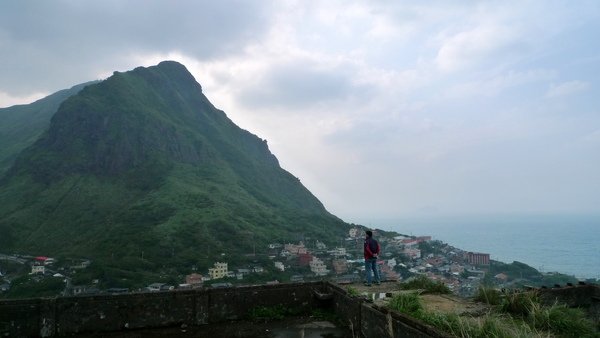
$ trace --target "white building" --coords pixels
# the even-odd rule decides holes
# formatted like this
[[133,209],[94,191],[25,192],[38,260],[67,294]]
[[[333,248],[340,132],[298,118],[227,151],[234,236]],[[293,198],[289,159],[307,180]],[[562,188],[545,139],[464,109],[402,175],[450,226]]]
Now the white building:
[[43,265],[34,265],[33,264],[32,269],[30,274],[44,274],[45,272],[45,266]]
[[318,276],[322,276],[326,275],[330,272],[329,271],[323,261],[316,257],[313,257],[313,259],[309,264],[311,271],[314,273]]
[[219,279],[228,276],[228,263],[219,262],[215,262],[217,263],[214,263],[214,267],[209,269],[208,273],[211,279]]
[[343,247],[337,247],[330,251],[331,255],[336,256],[346,256],[346,249]]
[[281,271],[285,271],[285,267],[283,263],[278,261],[274,262],[274,264],[275,268]]
[[360,228],[354,227],[356,228],[351,228],[349,231],[349,235],[352,239],[353,238],[361,237],[362,231]]

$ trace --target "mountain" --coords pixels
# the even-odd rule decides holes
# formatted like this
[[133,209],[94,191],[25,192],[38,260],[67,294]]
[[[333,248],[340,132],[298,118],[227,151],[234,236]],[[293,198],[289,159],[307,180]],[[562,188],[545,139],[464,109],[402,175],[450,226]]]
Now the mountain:
[[0,252],[21,252],[38,255],[69,257],[85,257],[106,262],[119,269],[156,269],[168,265],[206,267],[226,255],[230,262],[272,242],[294,241],[303,237],[318,238],[331,244],[344,235],[348,225],[329,213],[318,200],[291,174],[280,167],[276,158],[269,150],[266,141],[235,125],[224,112],[215,108],[203,94],[201,87],[182,64],[166,60],[156,66],[115,73],[104,81],[90,85],[64,100],[51,119],[49,128],[31,145],[21,152],[0,182]]
[[4,173],[12,164],[16,156],[24,149],[34,143],[49,126],[51,118],[58,108],[61,103],[67,98],[77,93],[87,85],[97,82],[93,81],[74,86],[69,89],[62,90],[30,104],[24,105],[18,105],[6,108],[0,108],[0,175]]

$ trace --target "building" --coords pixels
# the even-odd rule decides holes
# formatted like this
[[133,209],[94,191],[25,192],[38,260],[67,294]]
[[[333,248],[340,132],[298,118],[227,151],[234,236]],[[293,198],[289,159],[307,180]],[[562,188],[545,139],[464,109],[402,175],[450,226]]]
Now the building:
[[467,260],[469,264],[474,265],[489,265],[490,263],[490,254],[486,253],[468,252],[467,253]]
[[349,229],[349,235],[352,239],[353,238],[361,237],[362,233],[362,230],[360,228],[356,227]]
[[188,284],[192,286],[192,287],[200,285],[203,283],[203,276],[199,274],[195,273],[192,273],[192,274],[186,276],[186,284]]
[[303,254],[307,253],[307,250],[303,242],[301,242],[297,245],[293,244],[285,244],[284,249],[284,251],[286,251],[294,255]]
[[421,251],[418,249],[411,248],[407,248],[403,250],[403,253],[407,256],[412,259],[417,259],[421,258]]
[[317,257],[313,257],[313,260],[312,260],[309,265],[311,270],[315,275],[320,276],[328,275],[329,271],[322,260],[321,260]]
[[335,274],[343,274],[347,272],[348,270],[348,265],[346,260],[344,259],[333,259],[332,264]]
[[209,268],[208,272],[211,279],[219,279],[228,276],[228,263],[220,262],[215,262],[213,268]]
[[337,247],[330,251],[330,253],[331,255],[339,257],[340,256],[346,256],[346,249],[343,247]]
[[302,266],[306,266],[310,264],[310,263],[313,259],[313,257],[312,255],[308,253],[306,253],[298,255],[298,265]]
[[285,267],[283,263],[278,261],[274,262],[274,267],[280,271],[285,271]]
[[325,250],[327,248],[325,244],[322,242],[318,240],[316,242],[316,248],[319,250]]
[[32,266],[32,269],[30,274],[44,274],[45,272],[45,267],[44,265],[40,265],[36,264]]

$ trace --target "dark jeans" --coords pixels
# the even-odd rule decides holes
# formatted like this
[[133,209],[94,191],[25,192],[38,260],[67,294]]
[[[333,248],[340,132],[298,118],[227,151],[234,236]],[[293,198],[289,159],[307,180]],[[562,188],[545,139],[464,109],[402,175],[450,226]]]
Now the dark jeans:
[[365,259],[365,268],[366,272],[367,284],[371,284],[372,280],[372,276],[371,272],[373,272],[374,278],[376,283],[380,283],[380,277],[379,272],[377,266],[377,258],[371,258],[369,259]]

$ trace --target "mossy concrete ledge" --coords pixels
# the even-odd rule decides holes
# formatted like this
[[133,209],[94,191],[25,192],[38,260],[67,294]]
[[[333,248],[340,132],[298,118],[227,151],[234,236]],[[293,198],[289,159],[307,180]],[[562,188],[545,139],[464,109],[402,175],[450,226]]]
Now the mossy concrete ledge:
[[21,337],[52,337],[79,334],[128,331],[138,329],[154,329],[181,326],[198,326],[229,322],[234,326],[236,320],[248,319],[252,309],[259,307],[284,307],[296,313],[308,314],[313,310],[327,308],[333,310],[340,326],[348,327],[354,337],[374,338],[393,337],[448,337],[415,319],[393,312],[368,302],[363,298],[351,296],[344,289],[327,282],[310,282],[273,285],[174,291],[112,295],[64,297],[0,301],[0,336]]

